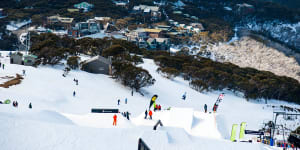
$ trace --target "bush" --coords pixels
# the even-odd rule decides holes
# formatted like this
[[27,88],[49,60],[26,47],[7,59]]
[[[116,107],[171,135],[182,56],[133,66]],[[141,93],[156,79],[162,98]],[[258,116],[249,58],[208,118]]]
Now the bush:
[[181,73],[177,70],[177,69],[169,67],[164,67],[166,68],[158,68],[157,70],[158,72],[163,74],[163,75],[169,79],[173,79]]
[[149,86],[154,84],[155,83],[155,79],[152,78],[148,71],[141,68],[135,66],[130,63],[125,63],[120,61],[116,62],[117,61],[113,62],[113,68],[114,70],[113,77],[121,81],[122,84],[138,91],[143,87]]
[[77,69],[79,66],[79,61],[80,57],[76,56],[73,56],[69,57],[67,61],[67,65],[72,69]]

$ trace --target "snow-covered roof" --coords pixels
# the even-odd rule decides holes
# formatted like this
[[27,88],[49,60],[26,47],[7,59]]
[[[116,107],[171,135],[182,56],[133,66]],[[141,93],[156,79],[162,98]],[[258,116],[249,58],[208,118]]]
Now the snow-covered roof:
[[158,43],[164,43],[162,42],[168,43],[169,39],[170,38],[155,38]]
[[137,6],[135,6],[134,5],[133,10],[137,10],[135,11],[140,10],[144,10],[144,13],[146,9],[148,13],[149,12],[151,11],[155,12],[159,11],[159,7],[155,6],[141,5]]
[[145,14],[146,13],[149,13],[150,12],[150,8],[148,8],[144,9]]
[[9,23],[6,27],[7,30],[12,31],[18,30],[20,28],[26,25],[31,23],[31,20],[25,20],[21,22],[19,22],[11,21],[10,24]]
[[232,8],[228,7],[224,7],[225,10],[232,11]]
[[100,61],[106,64],[111,64],[112,62],[108,59],[104,57],[97,55],[99,56],[95,56],[88,60],[84,62],[85,64],[88,63],[95,61]]

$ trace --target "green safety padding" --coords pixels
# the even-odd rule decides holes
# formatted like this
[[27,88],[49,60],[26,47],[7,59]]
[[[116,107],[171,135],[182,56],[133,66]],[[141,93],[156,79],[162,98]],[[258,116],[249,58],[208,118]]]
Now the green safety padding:
[[11,101],[8,99],[4,101],[4,104],[10,104]]
[[237,124],[233,124],[232,126],[231,137],[230,139],[233,143],[236,139],[236,132],[238,125]]
[[242,122],[240,125],[240,130],[239,139],[243,139],[245,134],[246,122]]

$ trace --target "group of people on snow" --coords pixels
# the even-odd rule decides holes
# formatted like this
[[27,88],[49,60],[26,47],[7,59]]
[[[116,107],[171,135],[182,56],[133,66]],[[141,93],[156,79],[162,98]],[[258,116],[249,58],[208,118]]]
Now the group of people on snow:
[[[120,105],[121,100],[119,98],[117,101],[118,106],[119,105]],[[125,104],[127,104],[128,99],[126,97],[124,101],[125,101]]]
[[145,112],[145,118],[143,119],[147,119],[148,114],[149,115],[149,119],[152,120],[152,117],[153,113],[150,109],[148,113],[147,109]]

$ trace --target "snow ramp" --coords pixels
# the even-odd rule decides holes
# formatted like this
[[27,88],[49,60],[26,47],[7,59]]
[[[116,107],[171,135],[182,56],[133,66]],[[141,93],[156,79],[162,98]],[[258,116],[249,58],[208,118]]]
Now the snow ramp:
[[161,120],[164,126],[172,127],[176,127],[183,128],[186,130],[190,130],[191,126],[192,128],[193,116],[193,109],[191,108],[171,108],[171,110],[167,110],[157,111],[153,112],[152,120],[149,120],[149,116],[148,115],[148,119],[144,119],[145,115],[144,113],[143,113],[137,117],[132,119],[132,122],[137,125],[143,125],[150,126],[154,126],[158,120]]
[[191,135],[196,136],[213,138],[220,139],[223,137],[220,133],[218,129],[222,127],[218,127],[217,121],[216,114],[212,114],[195,111],[191,108],[171,108],[171,110],[169,110],[157,111],[153,113],[153,118],[152,120],[146,119],[144,119],[145,114],[144,113],[140,115],[136,118],[133,118],[132,121],[135,125],[154,126],[157,121],[161,120],[165,128],[166,127],[174,127],[186,129],[184,130]]
[[197,111],[195,111],[193,116],[193,120],[192,127],[190,130],[187,130],[189,134],[196,136],[214,138],[219,139],[223,138],[222,137],[218,129],[219,126],[217,122],[217,115],[213,113],[213,114],[206,113]]

